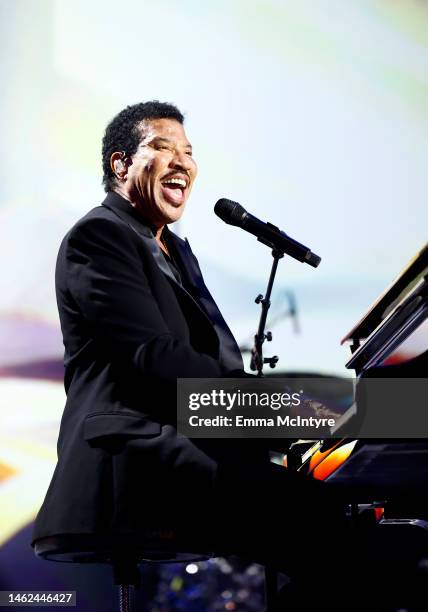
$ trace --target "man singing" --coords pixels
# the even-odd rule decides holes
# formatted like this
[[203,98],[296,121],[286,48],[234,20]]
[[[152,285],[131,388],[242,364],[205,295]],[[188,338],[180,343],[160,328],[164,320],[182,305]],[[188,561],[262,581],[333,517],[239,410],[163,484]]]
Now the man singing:
[[252,440],[192,440],[176,435],[176,379],[245,376],[238,346],[206,286],[188,242],[177,237],[167,227],[181,218],[198,170],[183,125],[183,116],[175,106],[155,101],[128,106],[110,122],[103,137],[103,181],[107,195],[102,205],[93,209],[75,224],[61,243],[56,270],[56,293],[65,348],[65,386],[67,397],[58,440],[58,462],[47,494],[34,526],[33,543],[43,537],[64,534],[118,535],[137,537],[152,529],[173,528],[183,542],[196,542],[219,553],[242,554],[262,563],[268,561],[285,570],[304,567],[308,547],[328,556],[334,532],[339,536],[345,519],[327,484],[306,478],[270,463],[264,446]]

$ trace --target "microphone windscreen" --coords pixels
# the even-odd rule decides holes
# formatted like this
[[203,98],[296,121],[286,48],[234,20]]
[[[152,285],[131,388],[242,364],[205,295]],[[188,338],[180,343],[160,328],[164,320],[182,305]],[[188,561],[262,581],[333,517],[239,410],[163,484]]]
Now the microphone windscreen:
[[219,217],[225,222],[232,225],[240,226],[246,213],[245,209],[238,203],[224,198],[221,198],[215,205],[214,210],[215,214]]

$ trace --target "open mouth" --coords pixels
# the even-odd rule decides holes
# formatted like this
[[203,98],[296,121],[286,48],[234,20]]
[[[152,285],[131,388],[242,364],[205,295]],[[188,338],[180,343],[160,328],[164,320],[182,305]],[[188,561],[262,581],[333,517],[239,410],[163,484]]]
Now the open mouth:
[[174,205],[179,205],[185,202],[185,198],[186,192],[188,185],[188,180],[184,178],[180,177],[171,177],[161,182],[162,193],[164,198],[169,202]]

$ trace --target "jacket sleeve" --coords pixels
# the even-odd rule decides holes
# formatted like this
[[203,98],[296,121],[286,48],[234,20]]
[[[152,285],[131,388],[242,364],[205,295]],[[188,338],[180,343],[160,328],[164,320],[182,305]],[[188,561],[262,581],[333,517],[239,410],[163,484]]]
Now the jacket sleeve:
[[219,363],[209,355],[197,352],[192,347],[171,334],[151,290],[135,240],[126,227],[106,219],[92,218],[78,225],[72,230],[63,246],[65,250],[67,290],[78,307],[88,327],[88,332],[104,350],[148,376],[174,384],[177,378],[196,377],[216,378],[222,375],[222,369]]

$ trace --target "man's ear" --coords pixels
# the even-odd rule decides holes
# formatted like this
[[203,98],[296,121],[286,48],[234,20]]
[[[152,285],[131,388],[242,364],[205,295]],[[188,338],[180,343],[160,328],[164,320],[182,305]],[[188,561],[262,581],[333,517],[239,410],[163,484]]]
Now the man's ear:
[[110,160],[110,165],[113,172],[117,179],[122,180],[126,179],[130,159],[126,155],[123,151],[121,152],[115,152],[111,155]]

